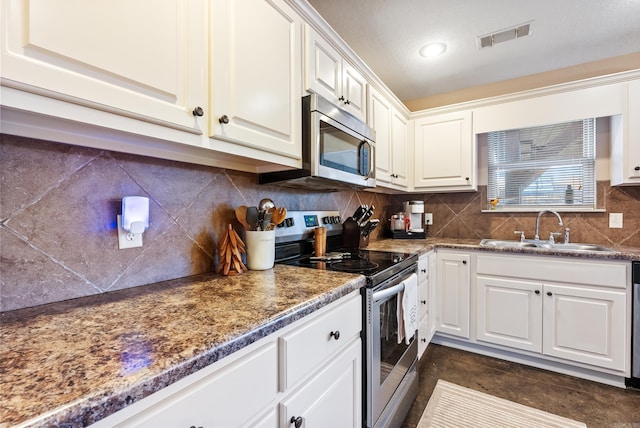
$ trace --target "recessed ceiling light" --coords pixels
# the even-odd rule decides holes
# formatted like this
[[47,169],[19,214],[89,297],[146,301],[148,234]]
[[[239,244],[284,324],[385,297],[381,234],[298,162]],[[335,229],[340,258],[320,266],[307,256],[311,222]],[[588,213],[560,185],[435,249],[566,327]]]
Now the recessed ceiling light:
[[446,51],[447,47],[444,43],[438,42],[436,43],[431,43],[424,46],[419,50],[419,54],[424,57],[434,57],[440,55]]

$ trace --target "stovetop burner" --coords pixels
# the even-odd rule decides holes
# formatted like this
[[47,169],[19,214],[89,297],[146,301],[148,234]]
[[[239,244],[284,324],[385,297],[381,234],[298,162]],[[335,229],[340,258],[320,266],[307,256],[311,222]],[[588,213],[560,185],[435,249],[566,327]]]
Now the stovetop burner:
[[391,272],[417,262],[417,256],[407,253],[377,251],[363,249],[354,251],[338,250],[327,253],[325,257],[321,258],[310,255],[300,257],[292,260],[282,262],[289,265],[326,270],[331,270],[362,274],[370,278],[378,277],[382,275],[387,275]]
[[335,270],[350,272],[367,273],[376,270],[379,266],[379,264],[371,261],[359,259],[347,259],[343,260],[339,263],[334,264],[332,267]]

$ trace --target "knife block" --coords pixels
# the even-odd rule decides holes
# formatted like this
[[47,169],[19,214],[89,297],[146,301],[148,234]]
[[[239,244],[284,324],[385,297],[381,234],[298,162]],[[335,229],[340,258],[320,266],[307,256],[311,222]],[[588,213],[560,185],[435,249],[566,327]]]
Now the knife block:
[[357,223],[352,218],[348,218],[343,224],[342,233],[343,247],[346,249],[352,249],[359,250],[360,244],[361,230]]

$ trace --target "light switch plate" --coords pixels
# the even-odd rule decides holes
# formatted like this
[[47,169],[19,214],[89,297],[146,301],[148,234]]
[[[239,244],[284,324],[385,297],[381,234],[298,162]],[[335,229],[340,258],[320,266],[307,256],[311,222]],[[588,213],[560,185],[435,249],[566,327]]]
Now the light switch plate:
[[121,216],[119,215],[117,216],[118,238],[118,248],[123,249],[141,247],[143,247],[142,234],[135,234],[128,232],[122,228]]
[[610,213],[609,216],[609,228],[623,228],[623,213]]

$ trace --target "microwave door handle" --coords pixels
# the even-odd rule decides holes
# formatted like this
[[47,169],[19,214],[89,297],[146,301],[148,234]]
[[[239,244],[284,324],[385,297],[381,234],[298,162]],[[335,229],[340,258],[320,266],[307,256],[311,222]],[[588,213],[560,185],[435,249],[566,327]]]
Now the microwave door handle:
[[[373,154],[371,148],[371,144],[369,143],[365,140],[364,140],[359,144],[358,149],[359,153],[362,154],[362,150],[365,143],[368,147],[367,153],[368,152],[369,153],[368,158],[368,171],[366,175],[365,176],[365,180],[370,178],[373,172]],[[360,171],[360,175],[364,175],[363,171]],[[359,166],[360,168],[360,164],[359,162]]]

